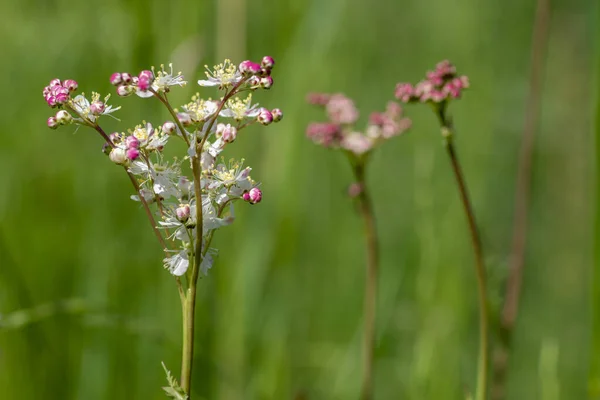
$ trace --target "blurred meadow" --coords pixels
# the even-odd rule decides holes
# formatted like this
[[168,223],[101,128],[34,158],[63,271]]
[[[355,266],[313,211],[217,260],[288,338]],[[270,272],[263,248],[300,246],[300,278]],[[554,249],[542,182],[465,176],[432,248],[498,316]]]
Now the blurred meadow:
[[[54,114],[43,101],[41,90],[51,78],[74,78],[83,92],[114,93],[107,79],[113,71],[136,71],[171,61],[191,83],[171,96],[179,106],[195,92],[205,64],[273,56],[277,62],[272,91],[255,94],[261,105],[283,109],[284,121],[267,129],[250,128],[224,156],[244,157],[261,183],[265,199],[256,207],[236,207],[237,223],[218,232],[214,245],[222,250],[210,274],[200,282],[193,392],[193,399],[216,400],[263,399],[357,399],[360,385],[364,255],[362,224],[345,190],[353,178],[343,156],[311,144],[303,134],[309,121],[323,119],[322,113],[304,103],[308,91],[342,92],[355,99],[365,121],[370,111],[383,109],[399,81],[417,81],[440,60],[448,58],[471,80],[471,89],[450,107],[458,133],[456,143],[481,227],[493,308],[498,309],[504,289],[511,244],[517,164],[530,77],[531,41],[536,2],[517,0],[333,0],[105,1],[91,2],[24,0],[0,4],[0,70],[6,95],[0,103],[0,399],[164,399],[162,362],[179,375],[181,333],[179,300],[174,282],[161,265],[162,253],[139,205],[129,199],[132,189],[125,175],[101,154],[102,139],[89,129],[47,129],[46,118]],[[540,121],[535,138],[523,290],[508,372],[507,400],[600,400],[600,279],[594,272],[598,265],[596,165],[600,83],[600,8],[596,0],[553,0],[551,6],[548,43],[545,51]],[[475,383],[478,319],[473,261],[465,219],[433,114],[426,107],[406,106],[414,129],[377,150],[368,171],[382,245],[375,368],[375,399],[462,400]],[[107,119],[106,132],[133,126],[145,118],[159,124],[168,117],[157,101],[112,97],[122,123]]]

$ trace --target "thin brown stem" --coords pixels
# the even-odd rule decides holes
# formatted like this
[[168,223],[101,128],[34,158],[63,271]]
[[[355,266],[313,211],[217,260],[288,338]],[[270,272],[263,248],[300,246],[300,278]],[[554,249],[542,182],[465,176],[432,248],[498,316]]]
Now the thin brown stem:
[[361,400],[371,400],[373,397],[374,386],[373,381],[373,373],[375,341],[376,305],[377,301],[378,271],[378,239],[376,229],[375,219],[371,199],[366,186],[365,175],[365,166],[363,161],[358,161],[353,168],[356,181],[361,190],[358,195],[359,211],[363,220],[367,254],[363,316],[364,320],[363,345],[363,370],[361,394]]
[[[127,174],[139,197],[154,233],[165,252],[168,248],[165,241],[159,230],[156,222],[147,202],[144,197],[141,191],[138,183],[134,176],[124,167]],[[104,138],[106,142],[111,148],[115,147],[110,138],[100,126],[97,123],[93,128]],[[175,277],[176,282],[180,299],[183,305],[185,295],[182,283],[179,277]]]
[[479,310],[479,356],[477,374],[476,400],[485,400],[487,396],[489,356],[489,320],[487,298],[487,286],[486,273],[481,240],[472,205],[468,192],[466,184],[453,142],[453,128],[450,119],[446,116],[445,111],[446,104],[439,105],[438,116],[441,126],[444,139],[444,144],[451,162],[453,172],[459,189],[460,197],[468,223],[469,231],[475,259],[475,269],[477,285]]
[[530,84],[525,113],[525,120],[518,162],[517,178],[515,194],[515,209],[511,250],[509,261],[509,273],[505,290],[504,303],[500,320],[500,341],[494,355],[493,372],[493,378],[494,382],[492,396],[494,400],[503,400],[506,396],[506,382],[511,341],[518,312],[522,281],[528,223],[528,213],[532,172],[532,158],[534,145],[535,131],[538,124],[540,110],[543,74],[544,56],[548,41],[550,5],[549,0],[538,0],[532,38]]

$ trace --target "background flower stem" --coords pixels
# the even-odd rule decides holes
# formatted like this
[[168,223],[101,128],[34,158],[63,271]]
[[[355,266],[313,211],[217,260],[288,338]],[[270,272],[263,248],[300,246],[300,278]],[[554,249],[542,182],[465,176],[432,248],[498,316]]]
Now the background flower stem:
[[452,124],[445,112],[446,104],[440,104],[437,111],[437,115],[440,123],[444,140],[444,144],[451,162],[452,168],[459,191],[462,204],[468,221],[468,225],[475,258],[475,268],[477,284],[480,319],[479,324],[479,354],[477,378],[476,395],[475,400],[485,400],[487,397],[487,389],[489,357],[489,333],[486,274],[481,241],[467,187],[453,142],[453,129]]
[[376,304],[377,294],[378,262],[378,239],[376,229],[375,218],[370,195],[366,186],[365,175],[365,164],[362,160],[353,164],[353,170],[356,181],[360,188],[360,192],[358,195],[359,211],[364,222],[364,232],[366,244],[367,256],[364,302],[363,365],[362,385],[361,394],[361,400],[369,400],[373,398],[373,365],[375,341]]

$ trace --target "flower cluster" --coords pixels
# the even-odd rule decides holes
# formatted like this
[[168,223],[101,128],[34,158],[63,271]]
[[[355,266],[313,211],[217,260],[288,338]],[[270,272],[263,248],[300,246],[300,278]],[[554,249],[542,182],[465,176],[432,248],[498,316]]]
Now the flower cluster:
[[55,115],[47,119],[48,128],[55,129],[62,125],[68,125],[73,123],[90,126],[95,126],[98,118],[102,115],[107,115],[121,108],[119,107],[114,108],[107,104],[110,94],[101,101],[99,93],[92,92],[91,99],[86,98],[84,94],[78,95],[72,98],[72,94],[78,89],[78,84],[75,80],[69,79],[62,81],[59,79],[54,79],[43,89],[43,95],[46,102],[51,108],[58,108],[59,110]]
[[466,75],[457,75],[455,66],[446,60],[437,64],[435,70],[427,72],[426,78],[418,83],[414,86],[409,83],[397,83],[395,91],[395,97],[404,103],[413,102],[427,102],[440,103],[451,99],[460,97],[463,90],[469,87],[469,81]]
[[117,94],[122,97],[126,97],[134,93],[140,97],[145,98],[151,97],[156,93],[165,93],[169,91],[171,86],[178,86],[182,87],[186,85],[186,81],[184,81],[181,73],[174,73],[172,64],[169,64],[169,71],[167,72],[162,64],[160,71],[155,71],[154,67],[150,70],[143,70],[136,77],[127,72],[116,72],[111,75],[110,79],[110,83],[116,87]]
[[316,143],[325,147],[342,148],[357,156],[361,156],[369,152],[378,144],[402,133],[410,127],[411,123],[410,119],[403,117],[401,106],[395,102],[389,102],[384,112],[373,112],[370,116],[366,129],[362,132],[355,129],[354,125],[358,119],[359,113],[353,101],[342,94],[310,93],[306,100],[311,104],[324,107],[329,120],[325,123],[310,123],[306,132],[307,137]]
[[[208,79],[198,81],[199,86],[216,86],[224,92],[218,100],[204,99],[197,93],[189,102],[178,109],[172,108],[165,94],[174,86],[182,86],[186,84],[181,73],[173,73],[173,69],[143,70],[136,76],[123,72],[112,73],[110,80],[118,95],[124,97],[134,93],[143,98],[155,97],[166,106],[172,118],[157,125],[145,121],[125,131],[106,134],[97,121],[99,116],[119,109],[106,105],[107,97],[102,102],[95,92],[89,101],[82,95],[71,98],[78,85],[74,80],[54,80],[42,91],[49,106],[61,109],[47,121],[50,128],[73,123],[93,127],[105,140],[103,150],[112,162],[125,168],[131,178],[137,193],[131,199],[141,202],[151,213],[151,221],[167,252],[164,265],[173,275],[180,276],[189,271],[191,265],[205,273],[211,267],[216,252],[210,245],[214,231],[233,222],[233,203],[239,200],[251,204],[258,204],[263,198],[257,182],[250,177],[251,168],[243,165],[243,161],[225,160],[219,155],[234,141],[241,130],[254,123],[265,125],[280,121],[283,116],[281,110],[264,108],[253,102],[251,93],[242,99],[239,95],[243,92],[270,88],[273,83],[271,73],[274,63],[272,57],[264,57],[260,64],[247,60],[236,66],[227,60],[207,73]],[[172,138],[183,141],[188,149],[183,156],[172,160],[166,160],[162,151]],[[188,177],[183,173],[186,162],[191,168],[192,176]],[[167,247],[161,233],[176,245]],[[200,266],[193,263],[197,260],[201,260]]]

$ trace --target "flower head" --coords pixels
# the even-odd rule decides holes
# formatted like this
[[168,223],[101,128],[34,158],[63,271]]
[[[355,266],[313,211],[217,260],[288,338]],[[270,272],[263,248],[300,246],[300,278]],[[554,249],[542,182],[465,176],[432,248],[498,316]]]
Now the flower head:
[[243,75],[238,70],[236,66],[228,59],[223,62],[214,66],[213,70],[210,70],[208,66],[205,66],[206,70],[205,75],[206,73],[207,80],[198,80],[198,85],[208,87],[217,86],[220,88],[225,88],[233,86],[243,79]]
[[418,83],[413,87],[410,83],[397,83],[395,91],[395,97],[404,103],[413,102],[424,102],[441,103],[451,99],[460,97],[464,89],[468,88],[469,84],[468,77],[463,75],[457,75],[455,65],[446,60],[437,64],[435,70],[426,72],[426,78]]

